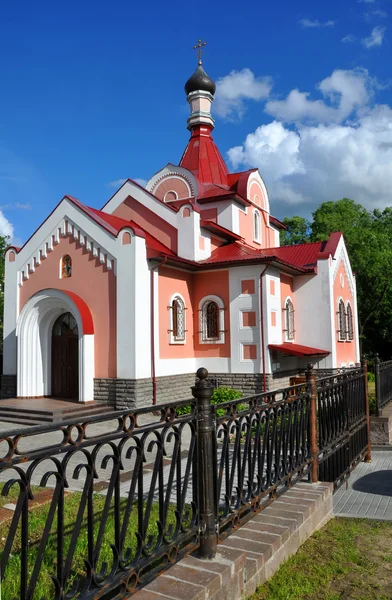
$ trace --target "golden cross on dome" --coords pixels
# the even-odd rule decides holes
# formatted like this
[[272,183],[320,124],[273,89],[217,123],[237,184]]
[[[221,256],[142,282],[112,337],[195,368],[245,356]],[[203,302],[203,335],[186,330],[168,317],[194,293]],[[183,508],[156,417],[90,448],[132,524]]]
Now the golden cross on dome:
[[202,63],[202,55],[203,51],[202,49],[205,45],[206,47],[207,42],[202,42],[200,38],[198,41],[198,44],[193,47],[197,52],[198,60],[198,64],[201,65]]

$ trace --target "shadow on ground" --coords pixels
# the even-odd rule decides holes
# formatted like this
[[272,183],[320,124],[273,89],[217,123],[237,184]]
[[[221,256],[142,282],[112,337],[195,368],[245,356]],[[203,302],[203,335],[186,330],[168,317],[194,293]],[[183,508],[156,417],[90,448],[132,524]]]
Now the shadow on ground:
[[370,473],[354,481],[352,485],[352,489],[358,491],[372,494],[392,497],[392,470],[382,470]]

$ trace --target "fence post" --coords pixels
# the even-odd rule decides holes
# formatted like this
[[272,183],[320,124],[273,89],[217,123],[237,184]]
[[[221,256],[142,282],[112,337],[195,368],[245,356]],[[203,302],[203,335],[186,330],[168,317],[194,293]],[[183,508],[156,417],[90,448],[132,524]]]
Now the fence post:
[[317,428],[317,391],[316,372],[312,364],[308,363],[306,373],[306,381],[309,387],[310,393],[310,414],[309,418],[310,434],[310,445],[312,461],[311,478],[312,483],[318,483],[318,457],[319,451],[318,451]]
[[381,389],[380,366],[380,359],[378,353],[377,355],[376,353],[374,362],[375,372],[375,382],[376,404],[376,415],[377,417],[381,416],[381,411],[380,407],[381,403]]
[[365,383],[365,397],[366,407],[367,429],[367,437],[368,435],[367,444],[367,453],[365,457],[365,462],[371,462],[371,454],[370,431],[370,412],[369,408],[368,385],[368,374],[367,376],[368,371],[367,360],[363,360],[362,363],[363,372]]
[[199,368],[196,374],[199,380],[192,388],[193,395],[197,400],[197,466],[196,479],[198,488],[197,493],[200,523],[200,541],[199,554],[201,558],[210,559],[214,558],[217,548],[217,530],[216,526],[217,520],[216,485],[217,471],[217,461],[215,445],[215,424],[210,403],[214,388],[208,379],[208,371],[204,368]]

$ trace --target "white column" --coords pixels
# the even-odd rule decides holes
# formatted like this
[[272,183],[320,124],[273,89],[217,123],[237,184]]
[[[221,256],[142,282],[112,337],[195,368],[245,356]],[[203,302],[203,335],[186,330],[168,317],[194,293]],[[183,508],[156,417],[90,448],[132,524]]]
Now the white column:
[[4,301],[3,341],[3,373],[6,375],[15,375],[17,372],[17,349],[16,326],[19,310],[19,291],[18,278],[17,261],[9,262],[10,255],[13,250],[9,250],[6,254],[5,259],[5,278]]

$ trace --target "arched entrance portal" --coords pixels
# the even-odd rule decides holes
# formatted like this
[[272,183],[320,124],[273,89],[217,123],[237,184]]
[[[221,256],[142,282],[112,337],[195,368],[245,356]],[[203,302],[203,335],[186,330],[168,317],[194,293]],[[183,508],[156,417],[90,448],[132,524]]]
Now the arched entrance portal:
[[77,321],[69,311],[59,316],[53,325],[52,334],[52,396],[59,398],[78,399],[78,344],[79,338]]
[[94,399],[94,327],[91,313],[85,302],[76,294],[53,289],[47,289],[39,292],[30,298],[24,306],[19,316],[16,329],[17,341],[17,396],[27,398],[48,396],[69,397],[85,403]]

